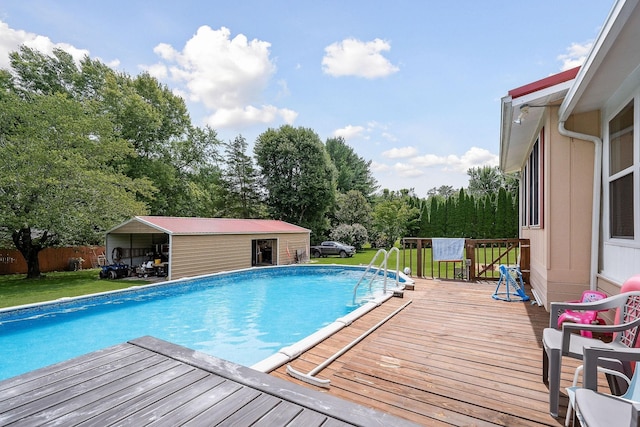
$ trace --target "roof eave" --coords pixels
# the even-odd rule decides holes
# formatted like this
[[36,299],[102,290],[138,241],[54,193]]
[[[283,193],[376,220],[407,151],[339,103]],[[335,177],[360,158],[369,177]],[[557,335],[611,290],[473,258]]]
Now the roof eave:
[[[553,81],[554,85],[540,84],[538,91],[528,91],[516,98],[511,95],[505,96],[501,101],[502,110],[500,144],[500,169],[507,174],[521,170],[530,147],[535,141],[542,124],[546,107],[550,105],[556,105],[565,95],[574,81],[571,77],[575,76],[575,72],[571,73],[559,73],[562,78],[557,79],[558,75],[545,79]],[[520,116],[521,108],[526,105],[530,106],[528,112],[516,127],[514,118]],[[570,77],[570,80],[563,80]]]
[[[576,78],[574,84],[568,92],[559,109],[559,121],[562,122],[567,120],[580,106],[580,102],[595,76],[601,68],[617,38],[637,5],[639,0],[618,0],[613,6],[587,57]],[[604,94],[601,99],[597,100],[599,104],[603,106],[606,101]]]
[[508,173],[510,172],[507,164],[509,144],[509,136],[511,133],[511,129],[513,122],[513,117],[512,100],[511,96],[502,97],[501,104],[501,117],[500,140],[500,150],[499,167],[503,172]]

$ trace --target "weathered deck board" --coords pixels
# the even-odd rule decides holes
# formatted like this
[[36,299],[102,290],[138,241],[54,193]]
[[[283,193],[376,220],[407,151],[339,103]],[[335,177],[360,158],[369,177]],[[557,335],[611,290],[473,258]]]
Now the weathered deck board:
[[[500,425],[517,426],[562,425],[563,418],[555,419],[548,414],[548,390],[541,379],[542,361],[541,332],[548,324],[549,315],[544,309],[528,302],[505,302],[491,299],[496,284],[487,283],[473,284],[448,281],[417,280],[415,291],[405,291],[404,299],[393,299],[291,362],[292,367],[301,372],[310,371],[409,299],[413,303],[316,376],[332,380],[328,393],[361,404],[425,425],[490,426]],[[562,390],[569,385],[578,362],[564,358]],[[315,387],[288,376],[284,366],[270,374],[311,388]],[[560,400],[566,409],[566,397]]]
[[306,427],[323,426],[368,426],[413,425],[400,418],[286,382],[263,373],[150,337],[143,337],[124,344],[105,349],[10,379],[0,382],[0,425],[32,426],[47,425],[81,426],[95,425],[201,426],[227,425],[231,426],[272,425],[277,421]]

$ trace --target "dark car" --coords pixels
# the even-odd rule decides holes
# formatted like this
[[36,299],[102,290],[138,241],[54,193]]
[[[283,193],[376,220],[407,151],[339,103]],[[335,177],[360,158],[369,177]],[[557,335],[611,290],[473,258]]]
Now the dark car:
[[330,255],[338,255],[343,258],[353,256],[356,252],[355,247],[348,245],[335,241],[326,241],[317,246],[311,246],[310,253],[315,257],[326,257]]

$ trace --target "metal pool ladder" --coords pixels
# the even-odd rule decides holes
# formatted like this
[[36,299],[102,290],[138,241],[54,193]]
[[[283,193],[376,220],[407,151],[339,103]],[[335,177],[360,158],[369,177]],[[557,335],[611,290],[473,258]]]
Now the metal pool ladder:
[[380,254],[384,254],[384,257],[381,263],[376,267],[374,272],[371,274],[371,278],[369,281],[369,291],[371,291],[373,281],[379,274],[382,269],[384,269],[384,279],[383,292],[386,293],[387,289],[387,284],[388,260],[390,256],[394,251],[397,252],[396,260],[395,281],[395,286],[398,287],[399,279],[399,263],[400,253],[398,247],[392,247],[388,252],[384,249],[379,249],[374,256],[356,285],[355,286],[353,292],[353,305],[356,305],[356,293],[359,286],[364,280],[368,273],[374,269],[375,262]]

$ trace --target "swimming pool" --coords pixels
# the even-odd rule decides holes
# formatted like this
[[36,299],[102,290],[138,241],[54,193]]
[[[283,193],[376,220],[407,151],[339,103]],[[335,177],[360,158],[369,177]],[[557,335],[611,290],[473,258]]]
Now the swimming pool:
[[[340,322],[348,324],[353,316],[361,315],[366,306],[377,305],[390,294],[382,295],[381,280],[375,281],[373,297],[368,294],[368,286],[359,286],[357,304],[353,304],[353,288],[363,274],[363,269],[340,266],[312,266],[299,265],[244,270],[146,286],[0,311],[0,347],[2,351],[0,362],[0,380],[145,335],[150,335],[244,365],[260,365],[262,361],[272,359],[266,366],[281,363],[279,359],[294,357],[301,347],[308,346],[308,336],[332,332]],[[407,278],[401,275],[400,282],[406,282]],[[389,280],[387,286],[394,286],[393,280]]]

